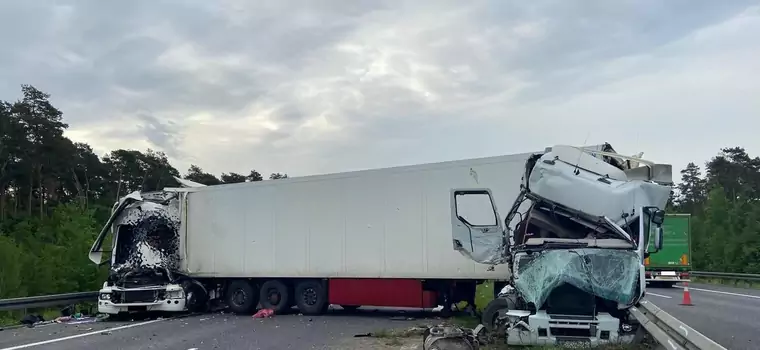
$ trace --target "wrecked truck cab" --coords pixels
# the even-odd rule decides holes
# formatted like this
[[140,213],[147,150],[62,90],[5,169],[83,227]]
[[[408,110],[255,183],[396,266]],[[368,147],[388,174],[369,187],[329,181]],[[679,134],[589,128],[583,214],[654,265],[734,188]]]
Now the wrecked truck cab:
[[165,191],[143,193],[133,192],[119,200],[113,207],[112,213],[89,252],[90,260],[97,264],[103,264],[104,243],[111,233],[110,267],[108,278],[100,291],[98,307],[100,313],[111,314],[118,314],[136,311],[183,311],[186,307],[186,293],[176,272],[179,264],[179,206],[181,193]]
[[[528,158],[520,191],[502,225],[491,192],[487,189],[455,189],[451,195],[454,249],[473,260],[485,264],[508,264],[511,274],[507,287],[483,312],[483,323],[491,332],[499,328],[512,345],[549,345],[565,340],[579,341],[593,345],[608,342],[631,342],[635,328],[628,319],[627,309],[639,302],[644,294],[645,286],[643,262],[650,237],[654,237],[656,249],[662,244],[661,225],[665,206],[670,195],[672,181],[671,166],[616,154],[610,145],[606,144],[601,148],[587,149],[565,146],[555,146]],[[467,216],[459,214],[468,210],[481,212]]]

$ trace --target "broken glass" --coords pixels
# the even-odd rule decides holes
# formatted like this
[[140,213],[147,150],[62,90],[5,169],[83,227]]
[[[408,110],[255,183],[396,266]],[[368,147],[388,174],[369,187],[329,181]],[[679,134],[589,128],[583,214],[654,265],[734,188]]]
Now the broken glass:
[[565,283],[572,285],[588,293],[623,304],[630,304],[636,295],[636,288],[639,277],[639,257],[635,251],[588,248],[581,249],[560,249],[548,250],[536,253],[523,255],[516,259],[518,273],[514,285],[526,301],[531,302],[537,307],[541,307],[554,289]]

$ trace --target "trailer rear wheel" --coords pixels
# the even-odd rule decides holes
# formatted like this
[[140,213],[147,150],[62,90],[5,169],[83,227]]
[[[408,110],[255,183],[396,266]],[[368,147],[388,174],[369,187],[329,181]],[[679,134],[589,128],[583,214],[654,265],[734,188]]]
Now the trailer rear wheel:
[[227,304],[231,311],[238,314],[248,314],[252,313],[258,304],[259,294],[255,287],[249,281],[243,280],[235,280],[230,283],[227,289],[226,298]]
[[269,280],[262,284],[259,298],[262,308],[274,310],[275,313],[281,313],[288,310],[291,306],[290,299],[291,299],[288,286],[279,280]]
[[295,292],[296,304],[302,314],[309,315],[317,315],[326,311],[329,306],[327,302],[327,294],[323,283],[315,280],[307,280],[298,283],[295,288]]

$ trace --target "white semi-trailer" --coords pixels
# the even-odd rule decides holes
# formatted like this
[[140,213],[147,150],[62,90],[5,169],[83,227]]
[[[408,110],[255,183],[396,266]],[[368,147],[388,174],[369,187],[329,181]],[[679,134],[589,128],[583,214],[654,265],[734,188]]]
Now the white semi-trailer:
[[[306,314],[321,313],[330,303],[353,309],[362,305],[431,308],[460,301],[474,303],[475,285],[485,280],[507,280],[510,274],[507,266],[490,267],[471,261],[452,249],[451,190],[455,188],[490,188],[498,207],[508,208],[518,193],[525,162],[533,152],[502,156],[333,174],[214,186],[170,188],[150,193],[133,193],[121,199],[91,250],[89,259],[100,264],[105,238],[112,233],[111,274],[100,292],[99,312],[111,314],[138,311],[176,311],[202,309],[210,299],[222,299],[234,311],[244,313],[252,312],[257,305],[277,311],[296,305]],[[490,202],[474,201],[475,209],[490,208]],[[495,234],[488,238],[497,247],[502,238]]]

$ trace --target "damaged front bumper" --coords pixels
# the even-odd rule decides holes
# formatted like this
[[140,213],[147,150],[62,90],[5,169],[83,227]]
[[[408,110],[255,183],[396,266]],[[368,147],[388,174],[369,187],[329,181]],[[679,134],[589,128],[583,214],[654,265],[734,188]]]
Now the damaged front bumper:
[[98,312],[106,314],[116,314],[125,313],[158,311],[167,312],[178,312],[185,311],[186,307],[186,298],[183,289],[180,285],[172,284],[162,286],[152,286],[136,288],[123,288],[112,286],[105,286],[99,291]]
[[634,340],[635,330],[633,325],[621,325],[620,320],[607,313],[599,313],[594,316],[566,315],[550,315],[546,311],[540,310],[534,314],[522,317],[523,322],[507,330],[507,344],[512,345],[532,345],[545,346],[557,345],[561,346],[578,345],[585,347],[594,347],[606,344],[631,344]]

